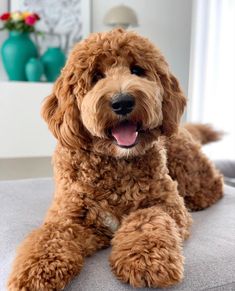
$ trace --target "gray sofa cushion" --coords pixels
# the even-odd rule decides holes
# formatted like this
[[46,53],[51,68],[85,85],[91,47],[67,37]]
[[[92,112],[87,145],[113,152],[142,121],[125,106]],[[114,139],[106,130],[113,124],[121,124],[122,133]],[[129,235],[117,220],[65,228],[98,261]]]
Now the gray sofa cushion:
[[215,160],[216,167],[222,172],[224,176],[224,180],[225,184],[235,187],[235,160],[217,160],[216,162]]
[[226,177],[231,178],[235,178],[235,160],[218,160],[214,161],[214,162],[216,166],[221,172]]
[[[192,229],[192,234],[188,241],[185,242],[184,253],[186,258],[185,269],[185,278],[183,283],[167,290],[182,290],[180,291],[206,290],[235,291],[235,188],[225,186],[225,197],[211,208],[193,214],[194,222]],[[15,248],[23,239],[26,234],[41,224],[46,211],[52,199],[53,187],[53,183],[51,179],[37,179],[33,180],[9,181],[0,182],[0,203],[1,207],[0,214],[0,291],[6,290],[6,279],[10,270],[10,266],[15,255]],[[81,273],[66,289],[68,291],[82,290],[83,291],[114,291],[135,290],[129,286],[118,281],[111,272],[108,263],[108,257],[110,249],[99,252],[93,256],[87,259],[84,267]],[[150,290],[146,288],[137,290]]]

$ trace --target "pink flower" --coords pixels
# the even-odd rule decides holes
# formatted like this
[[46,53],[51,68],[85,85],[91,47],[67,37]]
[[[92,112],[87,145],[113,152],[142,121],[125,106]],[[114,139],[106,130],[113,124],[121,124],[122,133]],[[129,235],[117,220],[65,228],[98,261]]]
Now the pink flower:
[[25,22],[27,25],[32,26],[34,25],[37,20],[35,16],[34,15],[30,15],[26,17]]
[[5,21],[9,20],[11,15],[9,14],[11,13],[4,13],[0,16],[0,20]]

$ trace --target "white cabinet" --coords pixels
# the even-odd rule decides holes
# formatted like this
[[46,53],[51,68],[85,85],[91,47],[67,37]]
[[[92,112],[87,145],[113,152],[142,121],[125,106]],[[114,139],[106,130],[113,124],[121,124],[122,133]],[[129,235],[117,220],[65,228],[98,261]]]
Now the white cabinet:
[[35,157],[50,156],[53,152],[56,143],[55,139],[47,128],[47,124],[45,123],[40,114],[42,102],[46,96],[50,94],[53,84],[49,83],[10,82],[0,82],[0,158],[31,157]]

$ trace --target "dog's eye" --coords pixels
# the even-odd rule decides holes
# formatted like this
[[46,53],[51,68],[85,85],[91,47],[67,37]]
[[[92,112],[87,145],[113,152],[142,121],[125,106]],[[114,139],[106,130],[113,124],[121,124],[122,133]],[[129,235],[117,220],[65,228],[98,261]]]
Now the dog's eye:
[[144,76],[145,74],[145,70],[139,66],[135,65],[133,66],[132,66],[130,70],[132,72],[130,73],[138,76]]
[[105,76],[102,72],[98,71],[95,71],[92,78],[92,83],[94,84],[98,82],[100,80],[104,78],[105,78]]

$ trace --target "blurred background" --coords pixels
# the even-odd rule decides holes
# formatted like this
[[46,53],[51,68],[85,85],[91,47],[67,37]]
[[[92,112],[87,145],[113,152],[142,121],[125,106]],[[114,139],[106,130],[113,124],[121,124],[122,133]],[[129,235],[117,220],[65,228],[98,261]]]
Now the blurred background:
[[145,36],[149,37],[161,50],[167,59],[173,73],[177,76],[185,93],[188,97],[188,105],[183,121],[210,123],[216,128],[225,132],[223,139],[218,142],[202,148],[212,160],[235,160],[235,0],[127,0],[123,1],[115,0],[46,0],[1,0],[0,5],[0,40],[1,52],[0,75],[0,180],[52,176],[51,158],[55,145],[55,141],[40,116],[40,110],[42,101],[51,91],[53,84],[59,73],[73,44],[84,38],[91,32],[108,30],[116,26],[121,26],[130,30],[135,30]]

